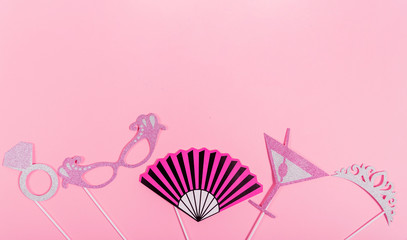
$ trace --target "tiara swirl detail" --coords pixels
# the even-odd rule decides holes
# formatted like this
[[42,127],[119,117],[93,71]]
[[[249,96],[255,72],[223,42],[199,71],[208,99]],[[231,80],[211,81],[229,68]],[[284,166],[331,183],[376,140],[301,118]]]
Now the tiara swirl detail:
[[353,182],[362,188],[372,196],[380,206],[385,213],[386,219],[388,224],[393,221],[393,216],[395,213],[395,207],[396,201],[394,189],[392,184],[387,179],[387,172],[383,171],[376,171],[373,167],[369,166],[360,165],[353,165],[335,172],[334,176],[340,177],[348,180]]

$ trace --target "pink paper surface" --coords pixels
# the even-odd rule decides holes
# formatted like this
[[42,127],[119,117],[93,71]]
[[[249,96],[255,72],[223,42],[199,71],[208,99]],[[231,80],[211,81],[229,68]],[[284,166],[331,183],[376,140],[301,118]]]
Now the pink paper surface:
[[[357,162],[362,162],[387,171],[397,193],[398,202],[394,221],[389,228],[383,216],[353,239],[407,239],[407,181],[405,175],[407,148],[407,1],[401,1],[203,1],[48,1],[7,0],[0,3],[0,156],[21,140],[35,144],[35,163],[47,164],[56,170],[67,156],[84,155],[87,163],[116,160],[122,148],[135,133],[127,128],[140,114],[154,112],[167,129],[160,136],[159,143],[149,162],[136,169],[121,168],[118,177],[105,188],[92,190],[93,194],[128,239],[182,239],[183,235],[173,209],[138,181],[140,174],[159,157],[192,146],[220,149],[241,160],[255,174],[266,190],[271,186],[270,164],[264,146],[264,132],[282,143],[286,127],[291,127],[290,148],[328,173]],[[325,177],[316,180],[290,185],[280,189],[269,207],[278,218],[264,218],[252,239],[342,239],[378,213],[380,209],[371,197],[354,184],[341,178]],[[23,195],[18,186],[19,171],[0,166],[0,239],[62,239],[61,235],[34,203]],[[81,188],[58,189],[54,197],[41,203],[73,239],[120,239],[116,233]],[[248,233],[259,212],[246,202],[199,223],[180,213],[191,239],[243,239]],[[47,175],[34,172],[29,183],[35,191],[45,191],[49,180]],[[128,161],[134,163],[149,149],[146,143],[129,152]],[[111,170],[105,169],[88,177],[101,183],[110,177]],[[259,203],[264,197],[265,191],[251,199]]]

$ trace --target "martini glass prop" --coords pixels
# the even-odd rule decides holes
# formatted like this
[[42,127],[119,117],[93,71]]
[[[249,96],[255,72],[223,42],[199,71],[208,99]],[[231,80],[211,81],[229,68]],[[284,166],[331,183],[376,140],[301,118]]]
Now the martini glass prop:
[[[151,113],[147,115],[140,115],[135,122],[130,125],[130,130],[137,131],[136,135],[125,145],[121,152],[117,161],[115,162],[99,162],[88,165],[79,165],[82,161],[82,157],[76,156],[70,158],[66,158],[58,170],[59,175],[62,179],[62,187],[67,188],[68,184],[76,185],[82,187],[86,193],[121,237],[122,239],[126,239],[125,237],[96,200],[88,189],[89,188],[103,188],[112,182],[117,176],[118,167],[122,166],[128,168],[134,168],[140,166],[149,160],[155,148],[159,130],[165,130],[165,127],[159,123],[155,115]],[[125,162],[126,155],[132,147],[143,139],[147,139],[149,146],[149,152],[143,160],[135,164],[129,164]],[[113,171],[112,177],[104,183],[96,185],[90,184],[84,180],[83,175],[88,172],[99,167],[111,167]]]
[[259,205],[250,200],[248,201],[256,208],[261,211],[247,238],[249,240],[252,238],[260,223],[264,215],[275,218],[273,214],[267,210],[278,189],[282,186],[310,180],[326,176],[328,176],[328,174],[311,163],[307,160],[291,150],[287,147],[289,139],[290,129],[288,128],[285,135],[284,143],[282,144],[276,140],[265,134],[265,138],[267,150],[271,166],[273,179],[273,184],[271,188],[262,203]]
[[[140,182],[169,203],[183,212],[198,222],[202,221],[224,210],[257,194],[262,192],[263,187],[257,180],[256,176],[249,171],[248,167],[242,165],[238,159],[233,159],[229,154],[221,153],[217,150],[199,149],[192,148],[188,150],[180,150],[175,153],[169,154],[164,158],[157,160],[154,165],[149,166],[145,173],[140,176]],[[185,238],[188,238],[177,209],[176,213],[184,232]]]
[[393,221],[394,210],[396,201],[395,197],[395,193],[393,190],[393,186],[387,179],[387,172],[376,172],[374,168],[370,166],[366,166],[362,165],[352,165],[346,169],[344,168],[337,172],[332,176],[340,177],[348,180],[354,183],[366,191],[378,204],[381,208],[382,211],[348,236],[345,240],[350,239],[370,224],[384,215],[386,218],[388,225]]
[[[47,165],[43,164],[33,164],[33,144],[24,142],[20,142],[12,148],[7,152],[6,152],[4,157],[3,166],[7,167],[21,171],[19,183],[21,190],[26,197],[32,200],[49,219],[54,225],[61,233],[66,239],[70,239],[69,237],[58,224],[43,207],[39,202],[47,200],[55,194],[58,188],[59,182],[58,177],[56,173],[52,168]],[[34,194],[29,191],[27,184],[27,179],[30,173],[37,170],[45,171],[50,177],[51,181],[51,186],[45,194],[39,195]]]

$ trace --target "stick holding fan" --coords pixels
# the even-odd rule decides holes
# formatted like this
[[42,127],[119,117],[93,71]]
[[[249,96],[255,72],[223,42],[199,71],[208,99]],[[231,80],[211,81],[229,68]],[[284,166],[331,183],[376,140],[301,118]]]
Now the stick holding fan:
[[164,159],[159,159],[140,176],[140,182],[160,196],[168,202],[181,210],[198,222],[203,220],[220,212],[259,193],[261,193],[263,189],[262,185],[258,182],[256,176],[249,171],[248,167],[241,164],[239,160],[231,158],[229,154],[221,153],[217,150],[199,149],[192,148],[188,150],[181,150],[176,153],[168,154]]

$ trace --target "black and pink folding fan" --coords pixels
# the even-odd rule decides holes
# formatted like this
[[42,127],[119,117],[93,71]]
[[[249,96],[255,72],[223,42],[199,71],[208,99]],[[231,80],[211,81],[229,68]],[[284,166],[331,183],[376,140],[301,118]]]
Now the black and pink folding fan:
[[197,149],[192,148],[188,150],[181,150],[173,154],[168,154],[164,159],[159,159],[140,176],[140,182],[149,188],[168,202],[181,210],[194,219],[199,222],[255,195],[262,192],[263,187],[257,180],[256,176],[249,171],[248,167],[241,164],[239,160],[231,158],[229,154],[221,153],[217,150]]

